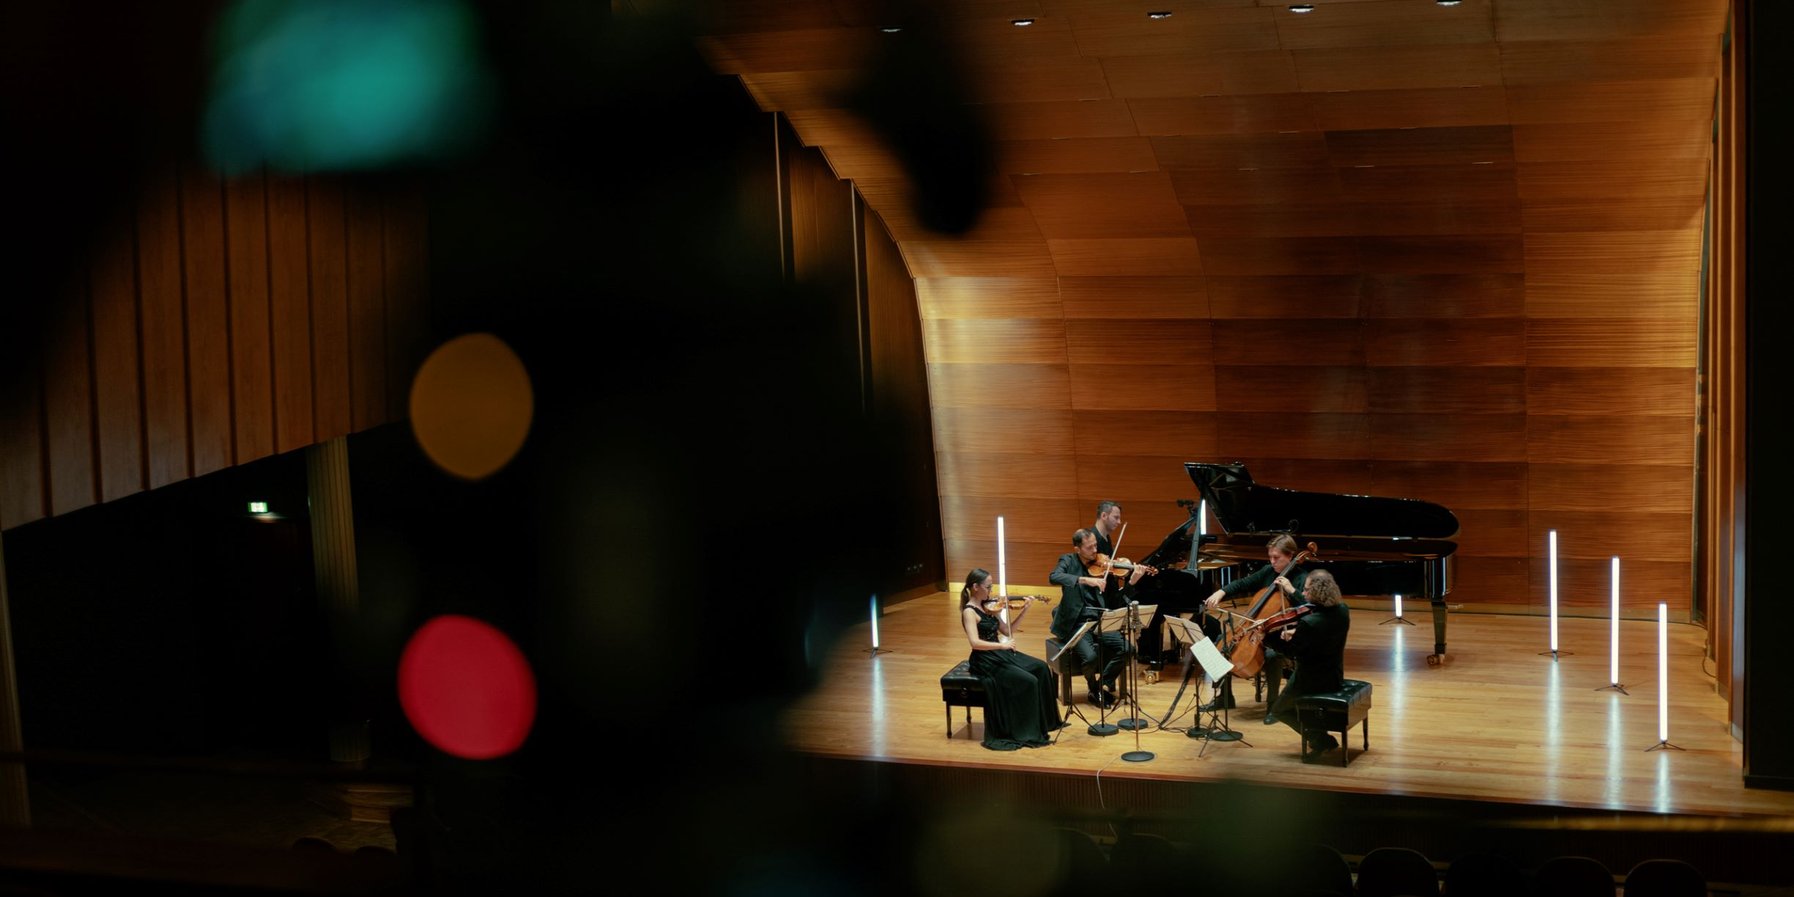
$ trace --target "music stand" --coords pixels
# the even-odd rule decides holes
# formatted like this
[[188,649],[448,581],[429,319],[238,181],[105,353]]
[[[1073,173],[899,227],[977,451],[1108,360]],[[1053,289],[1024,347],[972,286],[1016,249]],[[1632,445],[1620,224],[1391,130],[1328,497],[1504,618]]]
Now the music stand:
[[1131,762],[1143,762],[1153,760],[1155,755],[1151,752],[1141,749],[1139,745],[1139,731],[1151,723],[1140,710],[1138,699],[1137,661],[1138,657],[1137,638],[1142,616],[1150,617],[1157,609],[1156,605],[1143,606],[1130,601],[1127,606],[1106,611],[1103,616],[1103,622],[1108,622],[1117,617],[1122,621],[1129,660],[1126,671],[1127,680],[1127,704],[1133,713],[1131,717],[1118,721],[1118,727],[1135,732],[1135,750],[1122,754],[1122,759]]
[[[1101,625],[1106,628],[1111,623],[1117,624],[1125,634],[1130,656],[1138,658],[1136,637],[1142,617],[1149,617],[1158,610],[1156,605],[1142,606],[1131,602],[1128,606],[1105,611],[1101,619]],[[1118,721],[1118,726],[1123,729],[1136,730],[1147,725],[1142,719],[1137,700],[1137,681],[1135,677],[1136,664],[1131,662],[1127,666],[1128,703],[1133,713],[1132,717]]]
[[[1213,686],[1232,674],[1234,666],[1231,660],[1224,655],[1206,637],[1192,642],[1192,655],[1202,667]],[[1251,747],[1250,742],[1245,742],[1242,734],[1230,728],[1228,701],[1219,700],[1220,709],[1209,711],[1209,723],[1214,724],[1219,716],[1219,726],[1196,726],[1185,732],[1188,737],[1204,739],[1209,742],[1226,742],[1239,741]],[[1206,751],[1206,743],[1197,756],[1199,757]],[[1218,696],[1221,689],[1213,688],[1214,693]]]
[[[1093,629],[1098,624],[1092,619],[1082,624],[1047,661],[1054,670],[1060,670],[1059,660]],[[1108,726],[1108,732],[1097,732],[1097,724],[1092,724],[1082,712],[1076,709],[1076,702],[1066,701],[1066,706],[1071,713],[1086,723],[1089,734],[1098,735],[1115,734],[1114,726]],[[1053,736],[1055,744],[1063,728]]]
[[[1173,640],[1179,644],[1179,654],[1185,665],[1184,675],[1177,692],[1160,722],[1159,728],[1163,732],[1173,719],[1175,709],[1193,679],[1198,664],[1192,653],[1186,660],[1182,649],[1193,645],[1195,641],[1206,640],[1199,626],[1180,616],[1166,616],[1165,622],[1172,635]],[[1195,696],[1198,707],[1200,706],[1200,680],[1197,678],[1198,688]]]

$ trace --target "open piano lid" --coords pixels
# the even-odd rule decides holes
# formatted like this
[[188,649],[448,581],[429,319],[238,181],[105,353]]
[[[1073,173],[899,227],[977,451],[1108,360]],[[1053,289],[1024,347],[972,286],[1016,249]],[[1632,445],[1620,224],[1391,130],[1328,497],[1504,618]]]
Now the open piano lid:
[[1418,500],[1291,490],[1255,484],[1244,465],[1186,462],[1184,467],[1225,533],[1294,532],[1304,539],[1323,536],[1392,538],[1399,539],[1451,539],[1460,530],[1456,516],[1442,505]]

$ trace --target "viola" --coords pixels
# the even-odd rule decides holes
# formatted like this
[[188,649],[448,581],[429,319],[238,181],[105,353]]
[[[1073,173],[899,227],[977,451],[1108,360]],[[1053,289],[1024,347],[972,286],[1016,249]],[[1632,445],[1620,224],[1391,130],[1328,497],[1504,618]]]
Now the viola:
[[1296,605],[1284,609],[1251,624],[1266,632],[1275,631],[1294,624],[1303,616],[1313,611],[1314,605]]
[[1137,567],[1145,571],[1145,575],[1152,575],[1158,572],[1156,568],[1142,564],[1137,564],[1124,557],[1114,558],[1098,552],[1095,559],[1086,567],[1089,575],[1099,577],[1119,571],[1131,571]]

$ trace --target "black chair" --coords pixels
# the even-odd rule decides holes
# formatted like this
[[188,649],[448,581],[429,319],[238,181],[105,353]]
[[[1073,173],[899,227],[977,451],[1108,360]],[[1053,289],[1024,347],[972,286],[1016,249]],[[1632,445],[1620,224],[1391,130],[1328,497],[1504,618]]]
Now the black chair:
[[1627,873],[1623,887],[1624,897],[1706,897],[1707,889],[1704,877],[1693,865],[1681,860],[1662,858],[1642,861]]
[[1352,726],[1362,724],[1363,750],[1368,750],[1368,716],[1372,706],[1372,688],[1370,683],[1346,678],[1338,691],[1299,696],[1294,703],[1302,736],[1302,759],[1306,762],[1310,757],[1309,745],[1312,735],[1338,732],[1342,767],[1348,764],[1350,754],[1348,732]]
[[1119,836],[1110,852],[1109,865],[1113,892],[1121,894],[1155,894],[1173,892],[1189,886],[1196,873],[1185,852],[1164,837],[1148,833],[1129,832]]
[[1516,863],[1506,856],[1491,852],[1474,852],[1453,859],[1447,869],[1443,881],[1442,893],[1451,897],[1516,897],[1528,891],[1527,878]]
[[971,707],[986,708],[986,695],[982,680],[970,672],[969,659],[961,661],[940,678],[946,712],[947,737],[952,738],[952,706],[965,706],[966,721],[970,738]]
[[1104,891],[1108,886],[1109,860],[1088,832],[1077,829],[1060,827],[1056,832],[1060,852],[1058,886],[1055,893],[1084,897]]
[[1363,857],[1359,864],[1356,884],[1358,897],[1430,897],[1439,893],[1438,874],[1432,863],[1420,851],[1399,847],[1375,848]]
[[1563,856],[1553,858],[1540,865],[1533,875],[1533,888],[1535,897],[1616,897],[1616,882],[1610,870],[1598,860],[1583,856]]
[[1307,895],[1333,893],[1348,897],[1355,892],[1350,864],[1336,849],[1324,844],[1314,843],[1292,847],[1282,854],[1271,885],[1278,894]]

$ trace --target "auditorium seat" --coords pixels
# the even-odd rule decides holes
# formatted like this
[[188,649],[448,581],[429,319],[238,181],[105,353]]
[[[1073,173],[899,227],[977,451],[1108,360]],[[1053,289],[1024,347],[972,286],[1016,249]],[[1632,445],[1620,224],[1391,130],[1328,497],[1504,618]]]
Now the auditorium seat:
[[1359,864],[1356,884],[1358,897],[1432,897],[1439,894],[1438,875],[1435,868],[1425,855],[1413,849],[1400,847],[1380,847],[1372,850],[1363,857]]
[[1449,897],[1515,897],[1529,890],[1526,877],[1514,861],[1498,853],[1480,851],[1465,854],[1452,860],[1444,876],[1442,892]]
[[1682,860],[1661,858],[1642,861],[1627,873],[1623,887],[1624,897],[1707,897],[1706,883],[1703,875],[1696,867]]
[[1616,883],[1611,871],[1599,861],[1585,856],[1559,856],[1546,861],[1535,870],[1533,876],[1533,889],[1536,897],[1615,897]]

